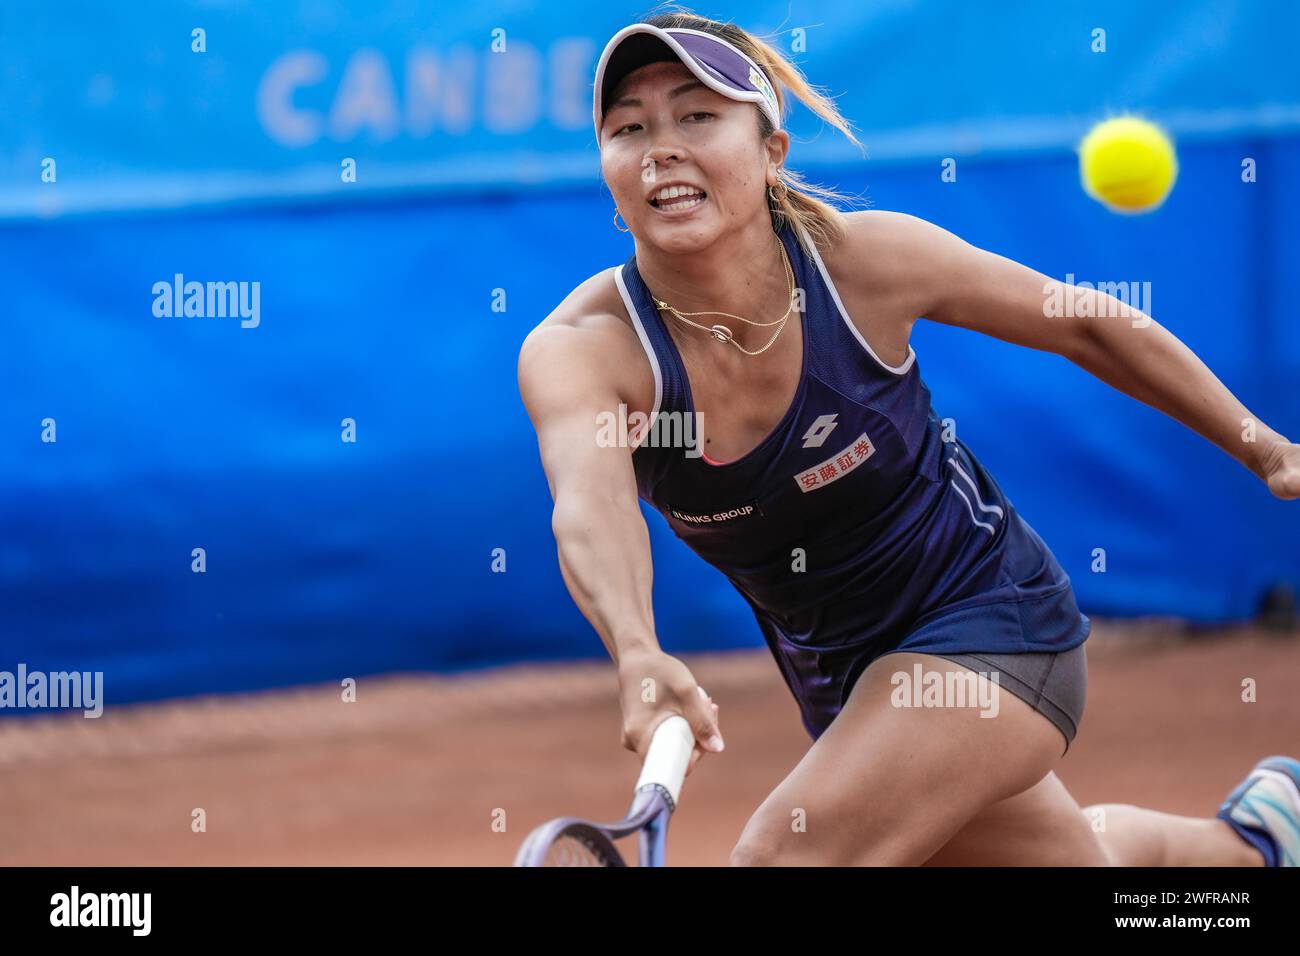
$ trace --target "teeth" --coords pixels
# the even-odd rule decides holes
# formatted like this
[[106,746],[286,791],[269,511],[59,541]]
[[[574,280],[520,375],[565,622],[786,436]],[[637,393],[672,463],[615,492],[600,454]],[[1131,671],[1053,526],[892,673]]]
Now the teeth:
[[664,188],[655,197],[658,202],[662,203],[670,201],[677,197],[689,195],[703,195],[702,191],[695,187],[678,185]]
[[691,208],[703,202],[703,197],[695,197],[693,198],[677,200],[670,203],[660,203],[659,208],[664,209],[679,210],[683,210]]

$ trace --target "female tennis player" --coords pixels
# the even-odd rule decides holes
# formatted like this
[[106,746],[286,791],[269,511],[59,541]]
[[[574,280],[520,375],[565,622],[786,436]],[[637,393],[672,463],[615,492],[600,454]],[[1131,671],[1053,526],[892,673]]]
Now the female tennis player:
[[[1192,819],[1121,804],[1084,812],[1052,771],[1077,731],[1085,701],[1087,617],[1079,611],[1067,573],[972,453],[937,417],[908,339],[916,316],[1060,355],[1203,435],[1261,478],[1278,498],[1300,498],[1300,447],[1259,422],[1253,443],[1241,438],[1248,411],[1178,339],[1148,318],[1095,291],[1091,318],[1045,318],[1044,296],[1064,285],[909,215],[882,211],[841,212],[785,165],[791,137],[781,128],[786,90],[856,143],[840,113],[777,51],[736,26],[671,12],[620,30],[603,50],[595,77],[594,115],[604,179],[636,247],[632,258],[583,282],[525,339],[518,376],[554,499],[553,524],[565,584],[617,663],[625,746],[643,755],[656,724],[676,713],[689,719],[698,741],[691,762],[723,749],[718,712],[681,661],[660,649],[652,616],[650,547],[637,495],[661,512],[675,533],[730,580],[750,606],[814,741],[807,754],[751,817],[731,855],[732,864],[893,865],[1294,865],[1300,862],[1300,763],[1282,756],[1261,761],[1212,818]],[[952,690],[973,679],[997,706],[915,706],[916,684]],[[650,422],[625,442],[602,440],[601,429],[612,419]]]

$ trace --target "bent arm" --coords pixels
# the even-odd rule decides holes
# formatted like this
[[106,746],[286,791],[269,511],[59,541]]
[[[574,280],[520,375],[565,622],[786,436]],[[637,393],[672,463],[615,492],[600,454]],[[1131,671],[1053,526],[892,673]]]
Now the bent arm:
[[520,391],[536,430],[542,461],[554,501],[552,523],[562,575],[572,598],[600,636],[616,665],[642,652],[659,652],[652,611],[652,565],[648,531],[639,507],[630,447],[599,447],[597,415],[603,412],[616,412],[620,398],[614,385],[606,380],[610,356],[599,351],[598,332],[564,325],[534,329],[521,349],[518,370]]

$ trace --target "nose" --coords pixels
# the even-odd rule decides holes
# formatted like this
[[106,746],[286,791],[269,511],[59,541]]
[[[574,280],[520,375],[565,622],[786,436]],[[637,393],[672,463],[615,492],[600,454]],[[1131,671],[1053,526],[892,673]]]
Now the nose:
[[671,150],[664,150],[660,151],[651,151],[641,163],[641,177],[644,182],[654,183],[657,179],[670,175],[670,170],[681,161],[679,156]]
[[667,175],[670,169],[681,162],[681,153],[676,147],[668,146],[655,146],[647,151],[641,163],[642,179],[647,182],[653,182],[662,175]]
[[660,163],[680,162],[680,152],[676,146],[662,145],[656,145],[647,151],[646,158],[655,162]]
[[656,123],[655,128],[651,135],[651,146],[647,151],[643,160],[643,166],[652,162],[657,166],[665,166],[681,162],[683,158],[683,150],[680,142],[676,139],[678,132],[673,124]]

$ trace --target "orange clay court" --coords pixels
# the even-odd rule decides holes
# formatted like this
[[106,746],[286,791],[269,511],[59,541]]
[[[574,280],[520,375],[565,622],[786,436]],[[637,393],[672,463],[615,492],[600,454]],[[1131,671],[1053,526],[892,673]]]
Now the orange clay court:
[[[508,865],[527,831],[547,818],[572,813],[613,820],[627,810],[638,759],[618,745],[619,715],[612,664],[522,666],[453,677],[361,678],[355,703],[345,704],[332,686],[117,708],[96,720],[64,715],[7,721],[0,728],[0,863],[27,865]],[[1300,751],[1300,696],[1290,689],[1300,671],[1300,640],[1248,627],[1186,636],[1175,624],[1099,620],[1089,641],[1090,684],[1083,725],[1058,773],[1079,803],[1132,803],[1179,814],[1209,816],[1260,755]],[[809,747],[794,705],[766,649],[682,657],[719,705],[727,752],[705,757],[688,779],[668,837],[668,865],[723,866],[749,815]],[[206,812],[206,833],[190,830],[195,807]],[[1257,701],[1243,702],[1243,680],[1255,680]]]

